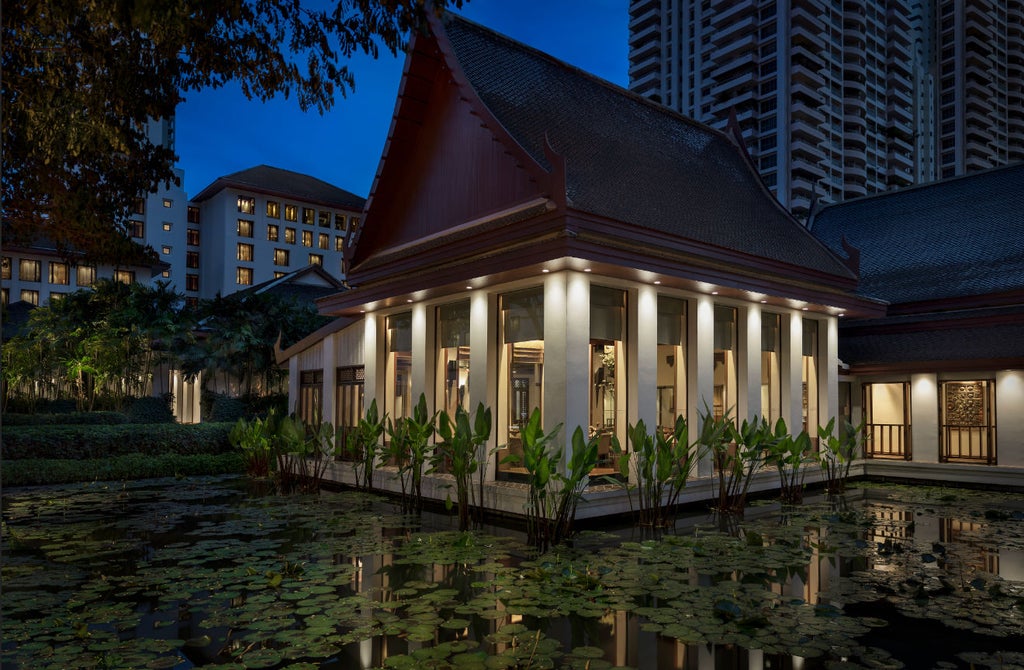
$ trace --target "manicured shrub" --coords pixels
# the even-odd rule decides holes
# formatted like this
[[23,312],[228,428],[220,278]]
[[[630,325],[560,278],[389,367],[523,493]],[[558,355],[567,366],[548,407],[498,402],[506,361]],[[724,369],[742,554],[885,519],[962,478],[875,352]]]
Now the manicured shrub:
[[169,393],[159,397],[143,397],[135,399],[130,406],[127,413],[129,423],[136,424],[175,423],[175,418],[170,403],[171,397]]
[[233,424],[209,424],[194,424],[53,425],[49,426],[5,426],[2,437],[2,456],[5,467],[8,461],[32,458],[100,459],[132,453],[152,455],[172,454],[219,454],[232,451],[227,436]]
[[212,403],[210,413],[208,417],[204,416],[204,420],[207,421],[220,423],[225,422],[235,423],[246,415],[246,408],[244,403],[237,398],[219,394],[217,394]]
[[2,486],[20,486],[58,484],[91,481],[117,481],[175,476],[179,477],[241,473],[243,468],[240,456],[236,453],[186,455],[180,454],[164,454],[156,455],[133,453],[106,459],[83,460],[67,459],[27,459],[5,462],[2,471]]
[[43,414],[4,413],[2,419],[4,427],[19,426],[68,425],[116,425],[126,423],[129,418],[124,413],[104,411],[98,412],[79,412],[64,414],[47,413]]

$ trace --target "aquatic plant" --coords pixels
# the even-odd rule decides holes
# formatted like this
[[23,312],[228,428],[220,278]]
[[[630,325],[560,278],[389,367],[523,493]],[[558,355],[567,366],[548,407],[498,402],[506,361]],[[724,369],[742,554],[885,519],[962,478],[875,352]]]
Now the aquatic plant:
[[283,491],[301,490],[307,492],[315,492],[320,489],[326,468],[333,458],[335,448],[334,444],[335,432],[334,427],[328,422],[307,425],[295,415],[281,417],[273,422],[271,437],[277,464],[277,484]]
[[398,466],[398,476],[402,493],[402,504],[404,511],[420,511],[422,507],[422,479],[428,459],[428,444],[435,431],[436,413],[429,416],[425,396],[422,392],[411,416],[387,421],[387,431],[389,438],[384,454]]
[[766,450],[774,440],[773,431],[764,418],[744,419],[738,428],[728,416],[716,420],[705,410],[700,441],[708,446],[713,456],[718,482],[717,512],[742,516],[746,503],[746,498],[755,474],[761,469],[765,462]]
[[366,490],[373,490],[373,473],[380,446],[380,441],[385,429],[387,413],[380,417],[375,398],[366,410],[364,417],[359,420],[358,425],[347,433],[343,447],[345,457],[351,460],[356,486],[360,486]]
[[852,462],[856,457],[864,435],[864,422],[855,427],[849,421],[843,420],[836,435],[836,418],[832,417],[826,426],[818,428],[819,442],[819,450],[818,461],[825,478],[826,491],[830,494],[838,494],[844,491]]
[[[699,440],[691,444],[686,419],[679,415],[670,434],[656,428],[653,434],[649,434],[643,420],[627,427],[626,434],[630,450],[623,449],[616,435],[611,438],[611,450],[619,471],[621,478],[608,478],[609,482],[619,485],[627,491],[631,508],[633,508],[633,494],[636,493],[639,524],[657,528],[671,526],[674,519],[673,513],[680,495],[706,448]],[[636,479],[636,484],[629,483],[631,471]]]
[[251,422],[241,417],[232,428],[228,437],[230,444],[241,453],[247,475],[258,478],[269,476],[271,465],[271,430],[272,414],[265,419],[255,418]]
[[[542,550],[559,543],[571,533],[577,505],[589,481],[589,475],[597,463],[598,437],[585,438],[582,429],[578,426],[572,437],[572,451],[567,465],[568,475],[560,473],[563,449],[552,446],[563,425],[561,423],[545,435],[541,427],[540,410],[535,408],[520,433],[523,449],[521,464],[526,470],[529,489],[526,517],[529,542]],[[520,456],[512,454],[502,460],[506,463],[520,463]]]
[[[471,423],[469,414],[461,406],[457,406],[454,419],[445,411],[441,412],[438,419],[437,434],[442,440],[435,445],[432,471],[445,470],[453,476],[455,488],[460,530],[468,530],[471,506],[476,505],[483,515],[483,469],[479,466],[483,460],[481,450],[490,438],[492,422],[491,410],[479,402]],[[478,483],[479,497],[474,496],[473,477],[476,472],[480,474]]]
[[796,504],[802,502],[806,470],[804,466],[818,461],[812,454],[812,443],[806,431],[801,431],[796,437],[789,432],[784,421],[781,417],[775,424],[772,439],[767,441],[767,464],[776,467],[780,481],[780,497],[784,503]]

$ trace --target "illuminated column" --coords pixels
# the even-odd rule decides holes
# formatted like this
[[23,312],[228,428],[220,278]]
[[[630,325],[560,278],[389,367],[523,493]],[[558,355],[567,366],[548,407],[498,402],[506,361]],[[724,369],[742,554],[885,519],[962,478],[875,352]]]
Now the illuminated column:
[[[836,317],[830,317],[826,320],[819,322],[820,357],[823,369],[819,369],[819,407],[821,408],[819,416],[819,424],[824,425],[839,413],[838,389],[838,368],[839,364],[838,349],[838,321]],[[811,427],[811,437],[816,437],[816,427]]]
[[656,426],[658,419],[656,415],[657,396],[658,302],[656,287],[644,285],[638,289],[636,300],[636,318],[628,319],[628,330],[627,334],[629,369],[635,369],[635,389],[630,395],[630,401],[627,411],[628,420],[633,423],[641,420],[650,428]]
[[802,374],[803,350],[803,334],[802,319],[799,312],[792,312],[782,317],[782,361],[781,365],[782,389],[781,415],[785,421],[790,433],[797,434],[802,430],[803,417]]
[[[411,357],[412,361],[411,374],[411,394],[410,401],[414,407],[418,403],[421,393],[426,396],[428,410],[433,407],[433,393],[427,393],[427,389],[432,388],[433,372],[433,366],[430,362],[434,359],[429,346],[433,339],[432,334],[428,332],[428,324],[434,320],[427,317],[427,306],[420,301],[412,306],[411,315]],[[408,411],[408,416],[412,417],[412,406]]]
[[934,463],[938,461],[939,430],[937,378],[935,374],[911,374],[910,397],[910,447],[912,451],[912,461]]
[[338,337],[336,333],[332,333],[324,338],[321,343],[322,355],[323,377],[321,399],[321,421],[329,423],[333,426],[336,420],[335,416],[336,398],[337,347]]
[[[551,367],[557,367],[556,374],[564,375],[561,396],[563,411],[560,418],[545,412],[545,423],[549,426],[564,420],[562,437],[568,446],[571,442],[571,437],[577,427],[581,427],[587,436],[590,422],[590,386],[592,382],[590,372],[590,275],[577,272],[567,272],[562,275],[565,283],[562,297],[564,308],[560,311],[564,336],[560,339],[564,352],[562,356],[547,358],[552,364],[546,365],[545,378]],[[564,457],[568,458],[571,447],[563,452]],[[545,339],[547,343],[547,321],[545,321]],[[545,297],[546,310],[548,297],[547,291]]]
[[[998,423],[996,451],[999,465],[1024,466],[1024,370],[1004,370],[996,373],[995,410],[995,418]],[[1001,552],[1000,562],[1002,566],[1003,561]]]
[[[692,392],[692,399],[689,403],[687,419],[691,434],[699,434],[701,427],[701,416],[705,409],[714,407],[714,305],[710,296],[702,295],[696,299],[695,318],[688,319],[689,341],[693,343],[689,369],[689,388]],[[707,454],[698,465],[698,475],[703,476],[711,476],[713,467],[713,458]]]
[[380,331],[381,317],[375,314],[366,314],[364,320],[365,324],[364,337],[364,391],[365,407],[369,407],[372,401],[376,399],[379,412],[384,412],[384,399],[381,394],[385,388],[383,376],[384,371],[379,363],[379,352],[383,351]]
[[752,304],[740,310],[740,314],[746,313],[746,319],[740,318],[739,340],[740,344],[739,358],[740,362],[739,375],[740,390],[739,395],[740,411],[737,411],[737,419],[740,423],[744,417],[750,419],[761,416],[761,311],[760,306]]
[[[486,454],[493,452],[493,436],[496,430],[497,387],[498,362],[496,329],[497,317],[497,299],[481,289],[470,293],[470,367],[469,380],[470,393],[469,412],[474,416],[477,406],[481,403],[492,411],[492,442],[485,447]],[[484,468],[485,479],[492,482],[495,478],[495,467],[492,456],[485,456],[488,460]]]

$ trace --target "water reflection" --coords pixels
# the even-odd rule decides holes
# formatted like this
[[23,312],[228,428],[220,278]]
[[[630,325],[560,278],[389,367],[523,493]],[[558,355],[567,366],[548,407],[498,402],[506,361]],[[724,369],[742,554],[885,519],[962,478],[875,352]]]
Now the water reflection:
[[[446,516],[397,516],[390,503],[351,493],[285,497],[253,495],[222,479],[132,485],[122,490],[76,487],[4,492],[3,669],[83,666],[184,668],[231,663],[282,668],[300,662],[328,668],[427,667],[599,667],[728,669],[818,669],[834,663],[915,667],[940,663],[995,665],[1024,652],[1024,512],[1024,498],[948,490],[865,487],[840,500],[817,500],[791,509],[768,505],[750,509],[742,523],[699,514],[682,518],[675,532],[652,538],[629,528],[583,535],[570,546],[536,556],[515,532],[458,533]],[[920,630],[949,644],[908,652],[907,643]]]

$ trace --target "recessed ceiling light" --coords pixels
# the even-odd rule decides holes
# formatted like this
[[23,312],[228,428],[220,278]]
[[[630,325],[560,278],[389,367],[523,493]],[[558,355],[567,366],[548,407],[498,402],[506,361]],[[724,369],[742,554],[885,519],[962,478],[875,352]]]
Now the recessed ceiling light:
[[764,299],[763,299],[759,301],[761,302],[759,303],[763,304],[767,304],[768,301]]
[[465,288],[468,290],[472,290],[473,287],[471,285],[467,285]]
[[407,299],[406,301],[407,303],[411,303],[414,301],[411,299]]
[[804,307],[803,306],[802,311],[808,311],[809,309],[808,307]]
[[549,273],[550,271],[549,269],[545,268],[546,269],[542,269],[542,273]]
[[717,291],[711,291],[711,295],[717,295],[720,293]]
[[659,286],[662,282],[659,280],[656,280],[652,283]]
[[585,268],[583,271],[588,273],[591,272],[591,268]]

